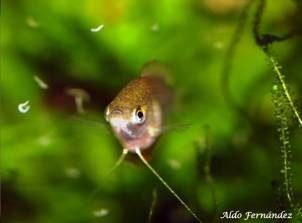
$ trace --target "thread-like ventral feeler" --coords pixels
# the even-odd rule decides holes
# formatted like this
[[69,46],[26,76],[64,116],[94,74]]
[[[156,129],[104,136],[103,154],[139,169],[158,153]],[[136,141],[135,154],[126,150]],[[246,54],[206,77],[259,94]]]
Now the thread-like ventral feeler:
[[157,172],[148,162],[143,156],[139,148],[136,148],[135,151],[137,155],[138,155],[141,160],[150,170],[161,182],[172,194],[185,208],[199,223],[202,223],[201,219],[194,213],[191,209],[176,193],[165,181]]
[[119,158],[114,165],[106,175],[106,177],[110,175],[124,160],[128,152],[128,149],[123,149],[122,153]]
[[153,214],[157,200],[157,191],[155,187],[152,192],[152,201],[149,212],[148,217],[148,219],[147,223],[151,223],[152,221]]
[[[123,161],[125,158],[128,152],[128,149],[123,149],[122,153],[119,158],[114,165],[110,170],[105,176],[104,178],[108,177]],[[97,194],[98,193],[100,192],[101,188],[102,187],[99,187],[95,189],[90,195],[88,200],[91,201]]]

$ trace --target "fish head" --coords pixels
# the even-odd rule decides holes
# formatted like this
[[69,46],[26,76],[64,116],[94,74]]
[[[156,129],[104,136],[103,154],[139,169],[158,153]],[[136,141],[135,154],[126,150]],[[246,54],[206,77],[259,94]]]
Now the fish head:
[[149,148],[154,142],[160,133],[161,127],[161,109],[158,103],[154,100],[150,100],[146,103],[139,100],[135,103],[119,103],[121,99],[116,99],[111,102],[107,107],[105,111],[105,118],[107,122],[111,125],[113,131],[120,142],[124,148],[128,149],[130,152],[134,152],[138,148],[141,150]]

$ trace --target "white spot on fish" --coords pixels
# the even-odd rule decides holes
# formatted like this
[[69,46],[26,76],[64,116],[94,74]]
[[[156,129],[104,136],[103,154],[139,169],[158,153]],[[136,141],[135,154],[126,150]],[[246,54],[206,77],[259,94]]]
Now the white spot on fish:
[[76,168],[72,167],[67,167],[69,168],[65,168],[65,170],[64,170],[67,177],[70,178],[76,179],[77,178],[81,175],[80,170]]
[[18,107],[19,112],[24,113],[28,112],[30,108],[29,103],[29,101],[26,101],[26,102],[19,104]]
[[35,81],[39,86],[40,87],[43,89],[48,89],[48,85],[40,78],[38,76],[34,75],[34,77],[33,77]]
[[95,28],[91,28],[91,30],[90,28],[91,32],[99,32],[102,28],[103,30],[104,24],[102,24],[100,25],[99,26]]
[[104,208],[102,208],[102,209],[94,211],[93,213],[95,217],[103,217],[109,214],[109,210]]

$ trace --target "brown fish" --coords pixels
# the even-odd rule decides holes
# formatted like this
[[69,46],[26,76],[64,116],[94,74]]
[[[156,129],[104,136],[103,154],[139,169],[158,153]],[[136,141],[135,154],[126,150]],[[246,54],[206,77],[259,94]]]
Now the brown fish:
[[165,81],[164,78],[167,73],[167,69],[158,62],[151,62],[144,66],[140,76],[136,79],[132,81],[121,90],[116,97],[107,107],[105,113],[105,118],[110,124],[117,138],[118,138],[124,149],[122,154],[109,173],[110,173],[120,165],[128,152],[136,153],[141,160],[174,196],[198,222],[202,222],[199,218],[190,208],[165,181],[148,162],[141,153],[141,151],[150,148],[159,136],[162,130],[163,115],[171,100],[172,93]]
[[107,107],[105,113],[105,118],[110,124],[116,136],[124,148],[131,152],[135,152],[136,149],[144,150],[151,147],[161,133],[163,119],[164,107],[167,107],[171,99],[172,94],[170,89],[164,80],[167,70],[164,66],[157,62],[150,62],[144,66],[139,77],[131,82],[122,89],[114,99]]

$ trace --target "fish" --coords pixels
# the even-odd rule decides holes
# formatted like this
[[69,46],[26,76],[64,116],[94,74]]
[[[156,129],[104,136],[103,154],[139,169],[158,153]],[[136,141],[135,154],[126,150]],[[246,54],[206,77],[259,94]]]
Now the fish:
[[162,130],[164,115],[167,111],[166,107],[170,105],[173,97],[172,91],[165,78],[168,74],[167,68],[162,63],[152,61],[146,64],[141,71],[139,76],[126,85],[117,95],[105,109],[105,118],[107,122],[109,122],[115,135],[123,147],[134,154],[136,147],[143,151],[151,147],[156,141],[160,135]]
[[153,60],[145,65],[137,78],[133,80],[125,86],[109,104],[105,110],[105,119],[110,125],[116,137],[123,147],[123,151],[120,157],[108,173],[107,176],[115,170],[123,161],[128,152],[135,153],[145,165],[155,176],[186,209],[199,223],[203,222],[186,203],[168,184],[144,157],[142,153],[151,147],[155,143],[162,132],[165,115],[169,110],[169,108],[173,99],[173,93],[168,84],[168,80],[169,74],[167,68],[160,63]]

